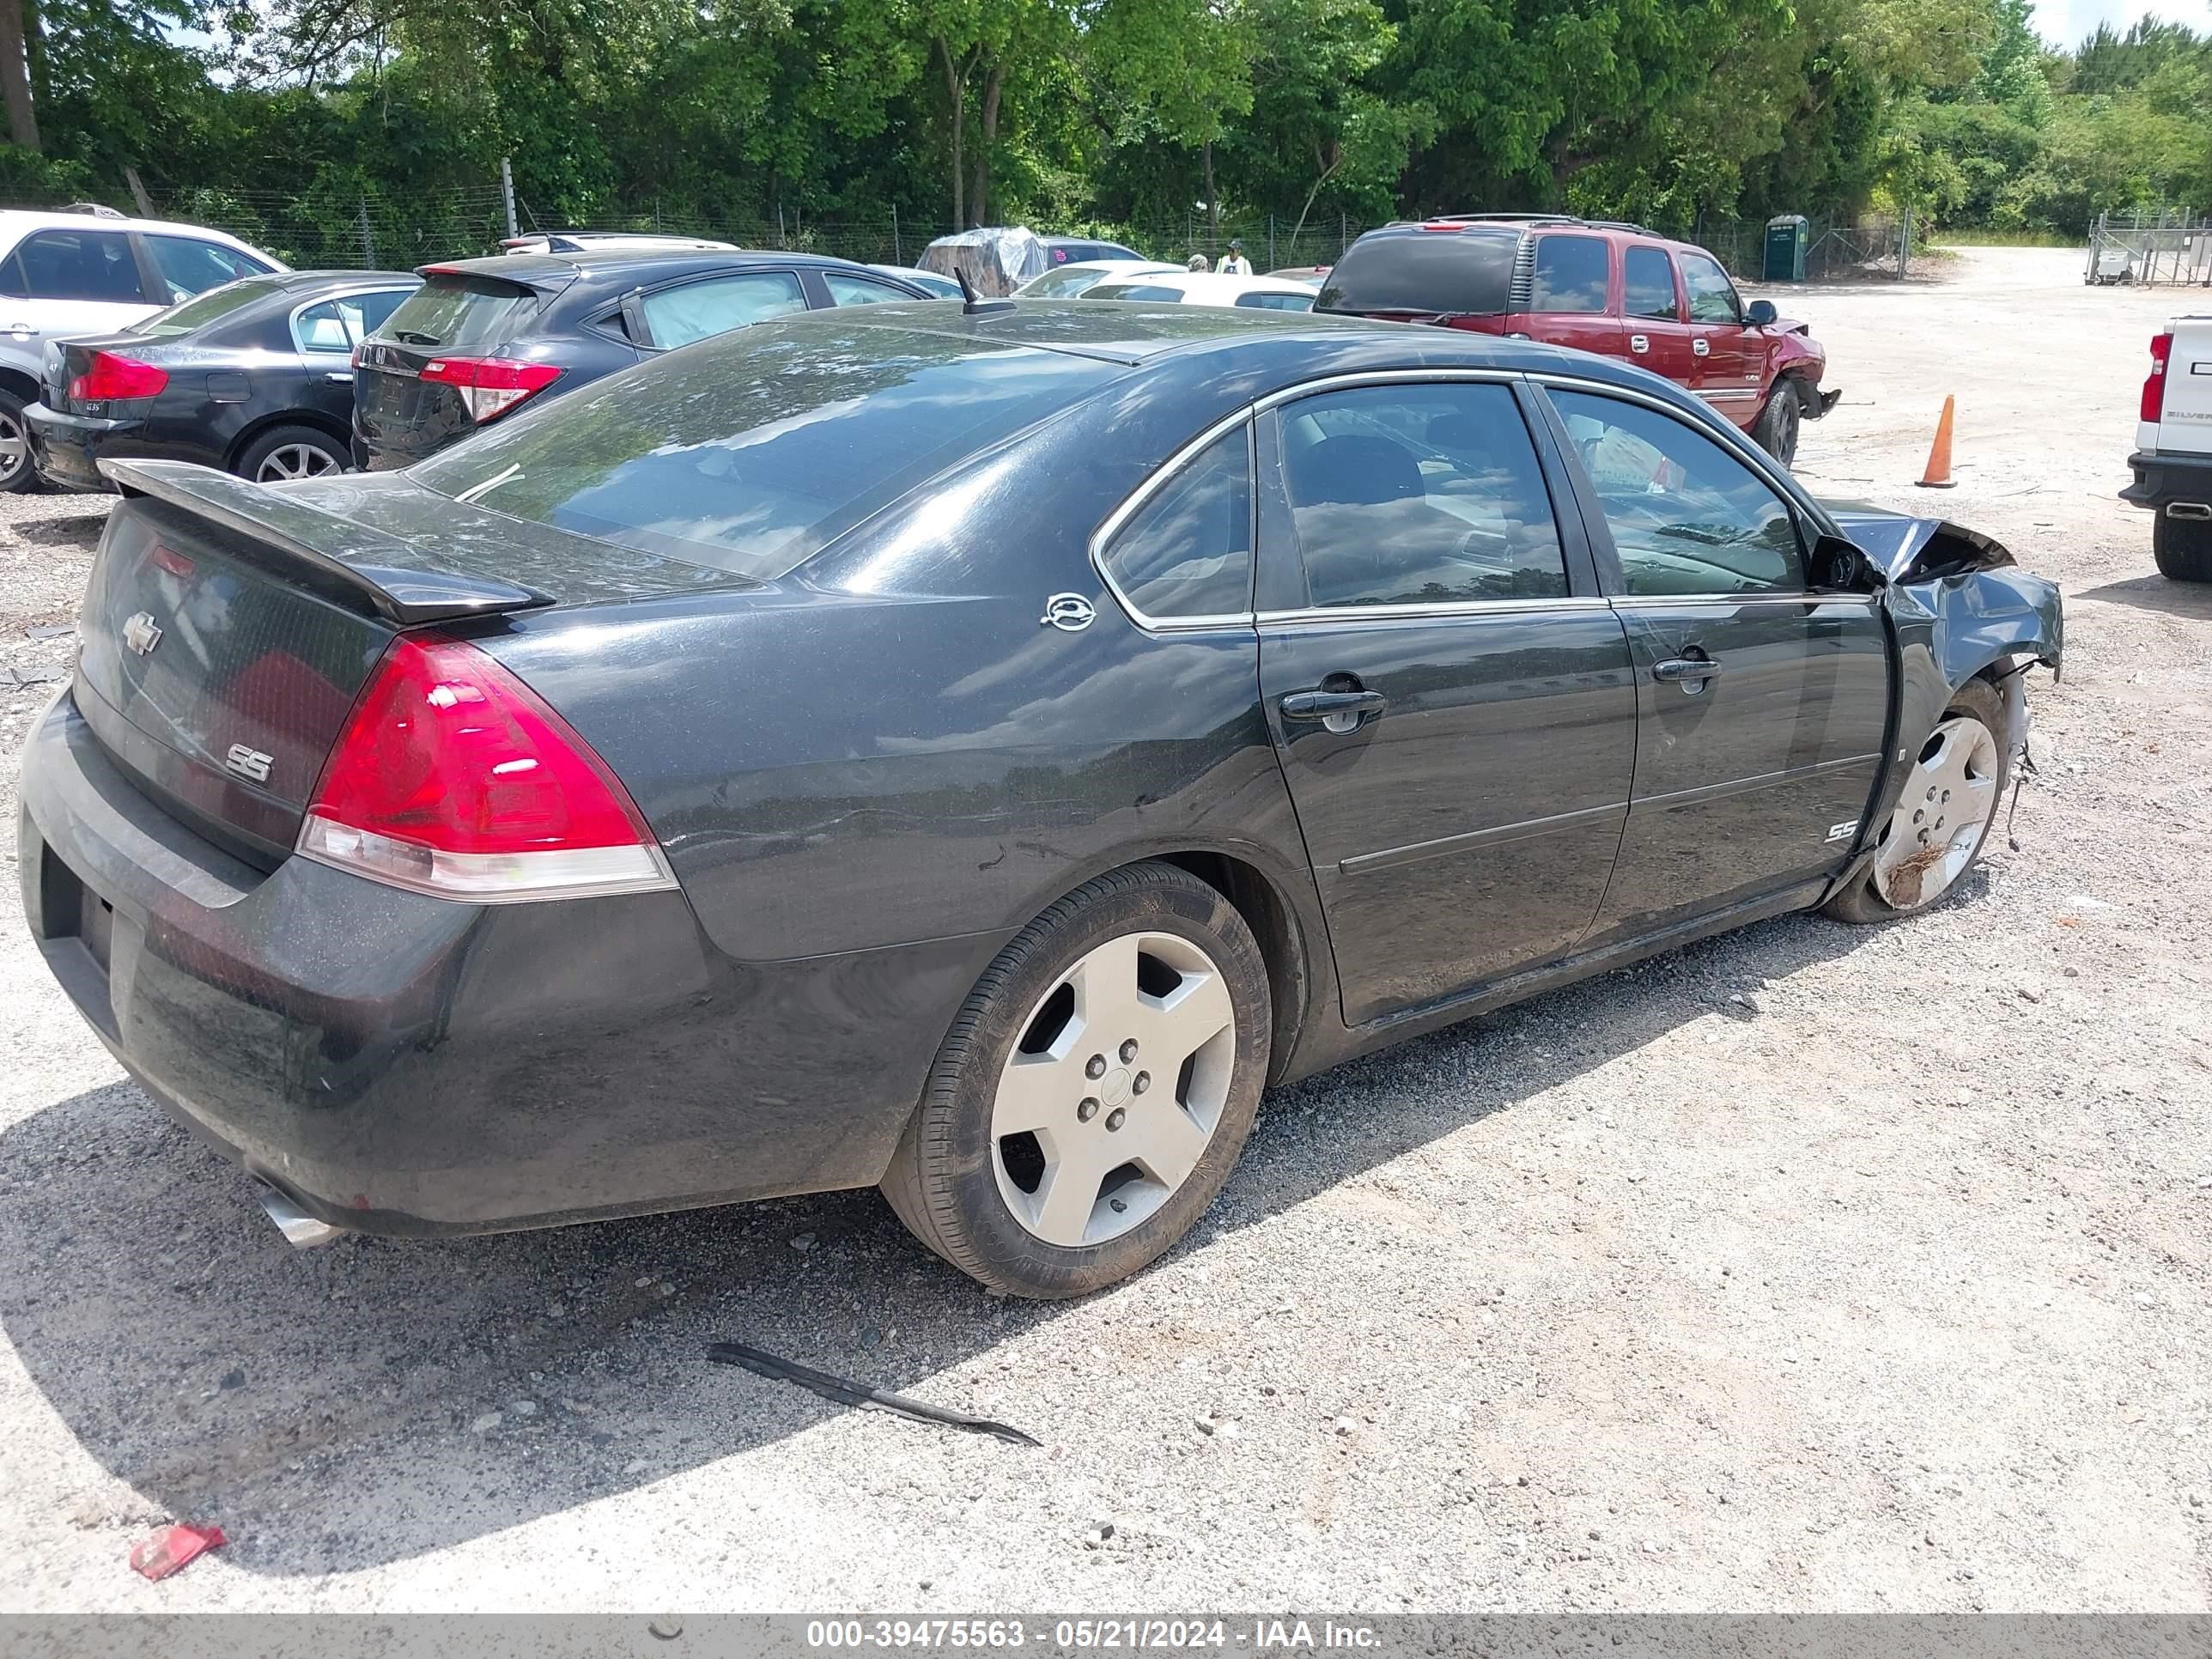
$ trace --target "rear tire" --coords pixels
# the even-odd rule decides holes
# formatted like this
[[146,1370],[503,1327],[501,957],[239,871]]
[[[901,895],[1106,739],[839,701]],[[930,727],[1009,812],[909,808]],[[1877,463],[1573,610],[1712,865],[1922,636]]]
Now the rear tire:
[[1803,406],[1794,380],[1787,378],[1778,380],[1765,407],[1754,424],[1752,435],[1759,446],[1785,467],[1793,465],[1802,428]]
[[1883,922],[1929,908],[1954,890],[1979,859],[2002,806],[2009,776],[2003,744],[2003,701],[1996,687],[1978,678],[1960,687],[1923,749],[1899,801],[1877,839],[1875,859],[1823,907],[1830,916],[1863,926]]
[[301,425],[284,425],[264,432],[240,452],[234,470],[239,477],[259,483],[282,482],[299,477],[320,477],[348,470],[352,463],[347,445],[318,428]]
[[2199,583],[2212,581],[2212,520],[2177,520],[2160,509],[2154,520],[2153,550],[2157,568],[2162,574],[2172,580]]
[[10,392],[0,392],[0,492],[33,493],[43,486],[32,459],[24,402]]
[[1267,1074],[1272,1035],[1268,971],[1244,920],[1218,891],[1172,865],[1147,861],[1106,874],[1074,890],[1024,928],[986,970],[950,1030],[880,1189],[921,1242],[990,1289],[1036,1298],[1067,1297],[1098,1290],[1148,1265],[1184,1234],[1218,1194],[1249,1133]]

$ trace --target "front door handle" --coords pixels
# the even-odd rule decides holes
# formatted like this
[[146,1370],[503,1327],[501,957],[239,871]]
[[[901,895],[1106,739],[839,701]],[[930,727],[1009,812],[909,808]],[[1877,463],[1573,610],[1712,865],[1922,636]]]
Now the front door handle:
[[1649,349],[1648,336],[1639,333],[1629,336],[1629,343],[1632,352],[1640,354],[1647,352]]
[[1652,669],[1653,678],[1662,683],[1702,682],[1720,675],[1723,665],[1717,661],[1702,658],[1678,658],[1658,661]]
[[36,337],[40,331],[30,323],[17,320],[6,325],[4,331],[12,335]]
[[1284,695],[1279,705],[1285,720],[1322,722],[1334,731],[1350,731],[1362,718],[1380,714],[1387,705],[1387,698],[1378,691],[1365,690],[1337,691],[1311,690]]
[[1707,357],[1710,354],[1710,342],[1702,337],[1693,340],[1692,348],[1693,355],[1700,358]]

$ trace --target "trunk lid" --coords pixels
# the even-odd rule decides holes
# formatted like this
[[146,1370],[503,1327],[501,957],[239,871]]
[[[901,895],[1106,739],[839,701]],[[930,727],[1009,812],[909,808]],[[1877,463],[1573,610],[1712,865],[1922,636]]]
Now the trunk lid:
[[2160,399],[2160,416],[2152,441],[2139,447],[2164,453],[2212,453],[2212,314],[2172,318],[2167,325],[2171,338]]
[[80,627],[83,645],[73,688],[78,708],[109,754],[144,792],[210,840],[267,868],[289,854],[323,763],[362,684],[399,627],[514,611],[552,603],[548,596],[512,581],[437,568],[414,546],[291,495],[182,463],[107,462],[103,468],[127,496],[113,511],[89,582]]

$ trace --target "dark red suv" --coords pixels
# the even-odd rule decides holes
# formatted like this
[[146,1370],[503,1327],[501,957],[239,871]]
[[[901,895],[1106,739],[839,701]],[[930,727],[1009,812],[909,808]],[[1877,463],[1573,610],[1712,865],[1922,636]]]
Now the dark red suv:
[[1434,325],[1532,339],[1617,357],[1646,367],[1702,398],[1785,465],[1794,458],[1801,421],[1824,416],[1840,393],[1820,387],[1826,357],[1803,324],[1779,319],[1771,301],[1743,302],[1724,270],[1709,252],[1630,224],[1558,216],[1476,215],[1393,224],[1358,238],[1328,274],[1315,311]]

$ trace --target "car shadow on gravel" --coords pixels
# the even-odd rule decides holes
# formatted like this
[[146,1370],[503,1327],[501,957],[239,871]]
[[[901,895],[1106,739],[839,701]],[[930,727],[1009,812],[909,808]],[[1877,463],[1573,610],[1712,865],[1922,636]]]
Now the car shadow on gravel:
[[[920,1249],[872,1192],[835,1194],[538,1232],[435,1243],[353,1238],[301,1253],[281,1245],[241,1175],[123,1082],[57,1101],[0,1135],[0,1328],[30,1378],[112,1484],[70,1497],[76,1527],[142,1528],[149,1511],[226,1528],[233,1567],[278,1578],[383,1565],[571,1509],[805,1431],[844,1410],[799,1389],[704,1363],[703,1343],[736,1338],[815,1367],[963,1410],[1007,1417],[1049,1446],[1068,1426],[993,1397],[991,1350],[1054,1323],[1066,1306],[994,1298]],[[1754,1019],[1760,987],[1851,949],[1863,932],[1802,915],[1769,922],[1366,1057],[1269,1096],[1237,1172],[1179,1254],[1297,1205],[1352,1177],[1712,1015]],[[976,1458],[1031,1455],[977,1439]]]
[[19,521],[9,527],[23,541],[35,547],[65,547],[76,550],[90,550],[96,545],[106,523],[106,514],[81,514]]
[[2212,584],[2179,582],[2156,574],[2115,581],[2074,593],[2073,598],[2130,605],[2141,610],[2191,618],[2212,620]]

